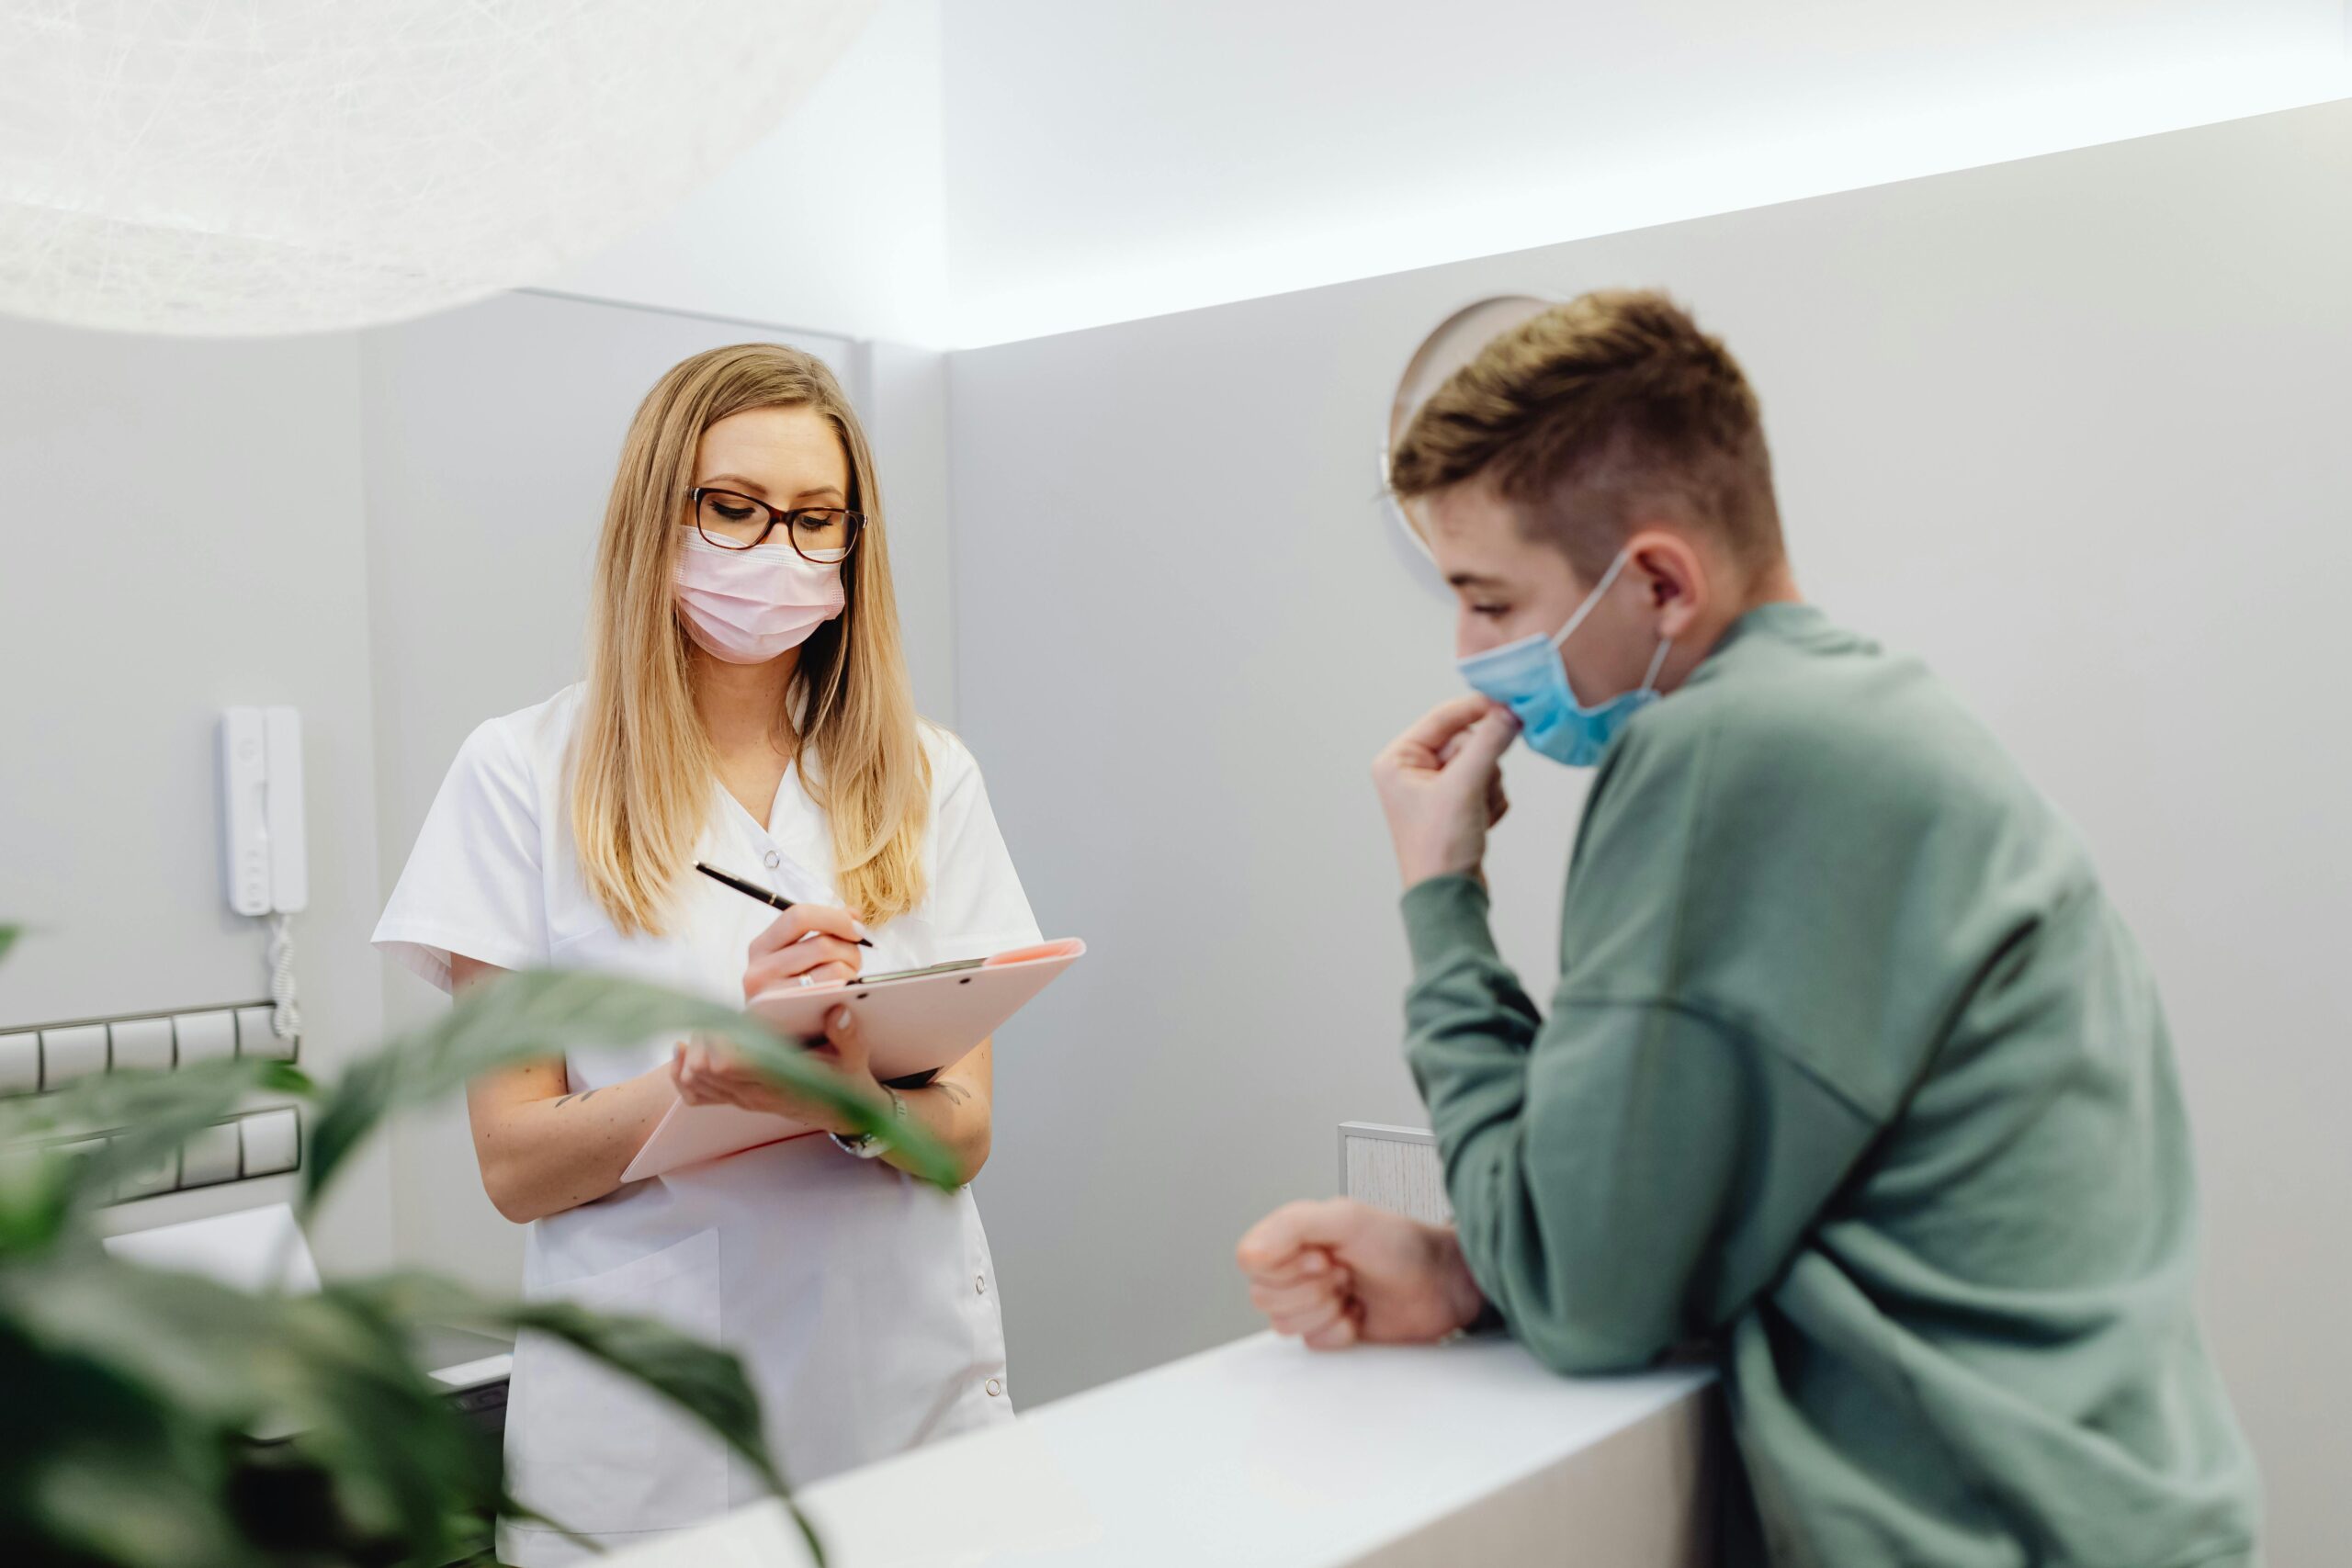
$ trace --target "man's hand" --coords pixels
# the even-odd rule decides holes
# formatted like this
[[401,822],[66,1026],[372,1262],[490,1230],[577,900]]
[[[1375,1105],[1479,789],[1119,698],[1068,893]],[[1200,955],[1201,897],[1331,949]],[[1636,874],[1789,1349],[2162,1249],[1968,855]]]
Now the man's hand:
[[[722,1044],[698,1040],[679,1043],[674,1049],[671,1073],[681,1099],[690,1105],[724,1103],[778,1115],[815,1129],[846,1134],[852,1124],[842,1112],[776,1084],[742,1063]],[[836,1008],[828,1018],[828,1043],[809,1050],[811,1057],[836,1070],[854,1088],[879,1101],[884,1092],[870,1069],[867,1050],[853,1015],[846,1008]]]
[[1317,1349],[1340,1348],[1355,1343],[1423,1343],[1436,1341],[1475,1321],[1484,1300],[1464,1260],[1455,1232],[1347,1200],[1290,1203],[1263,1219],[1240,1240],[1237,1259],[1250,1280],[1252,1303],[1267,1314],[1274,1330]]
[[1505,707],[1482,695],[1469,695],[1439,705],[1386,748],[1374,761],[1373,775],[1390,829],[1406,887],[1431,877],[1448,874],[1480,874],[1487,832],[1509,808],[1501,785],[1499,758],[1519,732],[1518,721]]

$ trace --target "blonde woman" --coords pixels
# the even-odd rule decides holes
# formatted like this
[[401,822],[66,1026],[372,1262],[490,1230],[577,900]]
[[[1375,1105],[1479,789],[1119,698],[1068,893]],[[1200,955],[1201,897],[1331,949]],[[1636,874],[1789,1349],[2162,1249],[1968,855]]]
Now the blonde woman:
[[[857,419],[822,363],[781,345],[747,343],[688,358],[654,386],[628,429],[597,550],[586,681],[474,730],[457,756],[376,933],[377,943],[447,990],[519,966],[553,964],[641,977],[735,1002],[775,985],[924,964],[1037,941],[1038,932],[968,751],[915,715],[900,649],[876,474]],[[672,1100],[728,1100],[829,1123],[697,1044],[659,1039],[629,1051],[582,1050],[480,1081],[468,1103],[484,1188],[504,1216],[527,1225],[526,1292],[654,1315],[738,1352],[763,1399],[770,1440],[797,1481],[809,1480],[1011,1416],[993,1269],[969,1190],[942,1195],[838,1135],[812,1134],[624,1187],[621,1172]],[[757,1495],[757,1485],[707,1434],[560,1347],[527,1337],[516,1353],[506,1435],[512,1487],[521,1502],[609,1546],[688,1525]],[[968,1180],[989,1152],[990,1055],[986,1044],[932,1084],[876,1090],[957,1152]],[[581,1555],[556,1531],[502,1520],[500,1558],[526,1568]],[[786,917],[691,871],[701,859],[797,901]],[[837,1025],[832,1044],[844,1072],[869,1078],[854,1032]]]

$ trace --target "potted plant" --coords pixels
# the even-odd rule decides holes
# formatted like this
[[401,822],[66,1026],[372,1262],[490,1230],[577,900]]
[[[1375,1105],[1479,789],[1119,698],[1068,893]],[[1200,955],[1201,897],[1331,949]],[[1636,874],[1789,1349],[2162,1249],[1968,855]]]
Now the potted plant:
[[[0,1101],[0,1562],[102,1568],[487,1563],[494,1515],[527,1512],[505,1490],[499,1449],[411,1358],[412,1339],[424,1324],[550,1334],[673,1400],[718,1434],[790,1505],[788,1490],[763,1438],[757,1399],[735,1357],[640,1317],[606,1316],[567,1303],[494,1300],[452,1280],[419,1269],[329,1280],[314,1294],[248,1294],[198,1276],[143,1268],[102,1249],[91,1217],[119,1183],[261,1092],[310,1104],[297,1213],[307,1218],[362,1140],[390,1115],[448,1094],[483,1070],[576,1047],[630,1044],[669,1032],[722,1036],[775,1080],[843,1109],[865,1129],[906,1150],[921,1175],[946,1188],[956,1180],[947,1151],[868,1100],[750,1015],[634,980],[535,970],[473,989],[442,1019],[351,1064],[333,1084],[317,1084],[288,1062],[243,1059],[85,1078],[55,1094]],[[797,1508],[793,1514],[819,1563],[822,1548]],[[0,957],[19,932],[0,925]]]

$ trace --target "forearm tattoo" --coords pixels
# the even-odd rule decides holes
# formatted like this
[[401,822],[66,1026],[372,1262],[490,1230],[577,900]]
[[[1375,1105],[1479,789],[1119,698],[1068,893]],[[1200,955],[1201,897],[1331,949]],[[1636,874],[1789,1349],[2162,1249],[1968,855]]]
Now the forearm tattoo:
[[597,1088],[587,1090],[566,1094],[556,1100],[555,1104],[558,1108],[576,1100],[583,1102],[601,1090]]

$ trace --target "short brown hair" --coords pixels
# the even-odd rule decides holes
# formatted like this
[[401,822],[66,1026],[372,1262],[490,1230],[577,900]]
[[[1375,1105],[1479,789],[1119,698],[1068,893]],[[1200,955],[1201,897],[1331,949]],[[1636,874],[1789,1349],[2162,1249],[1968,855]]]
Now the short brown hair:
[[1389,480],[1399,499],[1413,499],[1477,478],[1522,508],[1528,525],[1553,537],[1583,576],[1597,577],[1622,546],[1638,512],[1649,511],[1713,530],[1749,568],[1777,562],[1783,549],[1758,402],[1732,354],[1664,294],[1649,291],[1600,291],[1561,304],[1498,336],[1424,401],[1391,457]]

